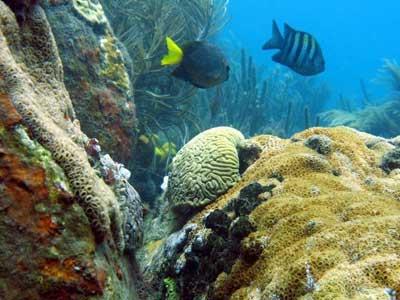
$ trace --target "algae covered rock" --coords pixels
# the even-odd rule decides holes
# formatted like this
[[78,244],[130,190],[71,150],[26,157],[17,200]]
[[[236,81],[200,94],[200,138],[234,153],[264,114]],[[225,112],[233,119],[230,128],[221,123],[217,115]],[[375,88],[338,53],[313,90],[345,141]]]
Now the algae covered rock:
[[89,162],[84,147],[89,138],[82,133],[63,80],[63,69],[52,33],[44,12],[39,5],[35,5],[26,11],[25,19],[19,25],[13,11],[0,0],[0,222],[0,299],[138,299],[135,290],[134,261],[129,261],[123,253],[125,242],[130,240],[132,236],[128,231],[126,216],[131,215],[132,207],[106,184]]
[[63,65],[65,76],[65,84],[70,96],[83,131],[88,135],[97,138],[105,151],[118,161],[124,163],[130,169],[133,157],[137,124],[134,106],[132,85],[129,78],[128,70],[132,69],[129,56],[125,54],[122,44],[116,39],[104,13],[102,6],[98,0],[53,1],[45,0],[41,2],[53,32]]
[[0,298],[5,300],[22,299],[90,299],[137,299],[133,279],[126,266],[130,263],[125,259],[120,257],[118,252],[106,245],[102,251],[97,251],[96,240],[85,212],[76,201],[69,181],[63,170],[54,159],[51,153],[37,142],[29,137],[28,132],[22,124],[22,119],[7,96],[3,95],[0,98],[0,250]]
[[173,160],[171,168],[172,169],[168,184],[167,197],[171,202],[175,211],[185,211],[202,207],[214,201],[217,197],[225,192],[231,187],[240,179],[239,168],[239,160],[238,147],[244,140],[244,136],[238,131],[229,127],[218,127],[203,132],[196,136],[179,151]]

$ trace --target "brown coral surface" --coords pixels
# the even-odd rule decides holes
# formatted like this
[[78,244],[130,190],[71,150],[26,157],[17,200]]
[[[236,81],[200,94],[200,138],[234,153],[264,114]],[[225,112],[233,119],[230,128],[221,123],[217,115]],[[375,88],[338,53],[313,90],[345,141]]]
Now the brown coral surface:
[[[295,135],[292,142],[285,147],[283,151],[265,150],[261,158],[246,173],[241,182],[226,195],[219,199],[218,206],[222,206],[239,187],[243,187],[253,181],[261,182],[273,176],[281,176],[283,181],[274,191],[273,197],[256,208],[251,215],[257,225],[257,230],[242,242],[242,248],[246,249],[247,245],[262,237],[268,241],[258,259],[254,262],[248,263],[243,257],[236,262],[229,274],[222,273],[216,281],[213,293],[215,299],[247,299],[331,299],[387,299],[385,288],[400,291],[400,204],[399,199],[400,181],[397,175],[387,176],[378,168],[382,154],[366,147],[367,136],[345,127],[330,129],[315,128]],[[332,140],[332,152],[326,156],[321,155],[305,146],[304,141],[313,135],[324,135]]]

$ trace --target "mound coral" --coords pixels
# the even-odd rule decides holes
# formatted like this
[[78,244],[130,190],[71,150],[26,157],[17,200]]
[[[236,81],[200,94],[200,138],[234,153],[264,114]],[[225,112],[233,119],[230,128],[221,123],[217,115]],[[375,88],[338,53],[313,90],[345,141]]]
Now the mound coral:
[[171,167],[171,174],[168,182],[167,197],[172,204],[175,210],[187,210],[191,208],[198,208],[206,205],[213,201],[220,195],[224,193],[240,179],[239,170],[239,161],[238,148],[240,144],[244,139],[243,135],[238,131],[232,128],[226,127],[218,127],[203,132],[195,137],[180,150],[174,158]]
[[[240,181],[189,221],[196,226],[172,265],[166,275],[176,280],[184,298],[193,296],[192,291],[209,299],[365,299],[369,297],[376,299],[386,299],[389,292],[393,295],[400,291],[400,238],[400,180],[396,171],[386,174],[380,167],[383,155],[392,148],[391,141],[371,136],[346,127],[330,128],[313,128],[297,134],[287,141],[275,142],[276,147],[265,146],[260,158],[246,170]],[[208,225],[209,216],[221,215],[230,222],[228,231]],[[254,139],[267,145],[269,138]],[[221,257],[224,263],[219,265]]]
[[[382,155],[368,148],[361,133],[346,128],[324,129],[317,128],[308,130],[295,136],[297,142],[289,144],[281,154],[261,158],[246,175],[243,183],[267,177],[278,171],[284,177],[278,193],[254,210],[251,215],[258,227],[256,233],[249,235],[253,239],[257,236],[264,236],[268,241],[256,263],[249,263],[244,260],[238,260],[230,273],[221,274],[215,285],[214,294],[216,299],[225,299],[223,295],[230,295],[231,299],[251,299],[251,295],[259,294],[262,299],[306,299],[311,296],[315,299],[329,299],[348,298],[361,299],[367,295],[385,298],[385,288],[389,287],[398,291],[400,281],[397,275],[400,269],[400,259],[397,254],[400,249],[400,244],[398,240],[400,206],[397,200],[400,184],[398,180],[385,179],[385,175],[378,167]],[[322,157],[318,152],[310,153],[302,143],[308,144],[317,136],[323,136],[331,141],[331,150]],[[326,160],[325,167],[315,168],[316,164],[311,161]],[[306,164],[299,163],[305,155],[315,157]],[[250,246],[243,244],[247,251]]]
[[9,96],[18,112],[22,117],[24,123],[39,142],[52,153],[54,158],[64,171],[75,193],[91,224],[93,230],[98,241],[102,241],[111,230],[115,242],[120,249],[124,249],[124,238],[120,211],[118,201],[111,189],[98,177],[89,163],[82,146],[85,137],[80,131],[77,122],[72,122],[74,114],[71,102],[63,83],[63,71],[54,40],[43,10],[38,5],[28,14],[24,23],[19,27],[13,15],[3,2],[0,2],[0,76],[4,81],[1,87],[3,92]]

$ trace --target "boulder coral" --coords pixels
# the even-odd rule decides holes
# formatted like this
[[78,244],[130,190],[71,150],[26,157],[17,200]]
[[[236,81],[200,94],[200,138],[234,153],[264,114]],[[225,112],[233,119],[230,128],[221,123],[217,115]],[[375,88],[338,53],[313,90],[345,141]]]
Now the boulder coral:
[[171,173],[169,178],[166,198],[167,197],[176,211],[187,211],[200,208],[214,201],[217,197],[225,192],[240,179],[239,168],[239,150],[240,144],[244,142],[244,136],[238,131],[232,128],[226,127],[217,127],[203,132],[196,136],[181,149],[174,158],[171,165]]
[[[231,299],[235,300],[266,299],[368,299],[388,299],[389,295],[400,293],[400,180],[398,169],[386,174],[380,167],[385,153],[393,149],[392,141],[368,135],[346,127],[328,128],[312,128],[297,134],[288,140],[274,139],[268,148],[270,138],[266,136],[254,139],[265,146],[259,159],[248,168],[237,183],[191,219],[188,223],[196,225],[175,260],[169,263],[170,267],[164,267],[166,277],[174,279],[183,299],[192,299],[193,294],[208,299]],[[221,231],[218,226],[206,225],[210,215],[217,212],[231,223],[228,230]],[[222,257],[224,264],[220,266],[219,261]]]

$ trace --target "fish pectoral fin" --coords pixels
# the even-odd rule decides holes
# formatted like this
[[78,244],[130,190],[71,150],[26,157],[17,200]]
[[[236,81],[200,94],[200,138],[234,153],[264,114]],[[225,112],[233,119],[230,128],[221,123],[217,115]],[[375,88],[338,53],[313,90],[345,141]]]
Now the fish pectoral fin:
[[166,65],[173,65],[178,64],[182,61],[183,57],[183,52],[181,48],[169,37],[168,38],[167,36],[166,41],[168,52],[162,59],[161,61],[161,65],[165,66]]
[[277,53],[272,56],[272,60],[277,63],[282,63],[281,56],[281,52],[279,52]]
[[272,38],[263,45],[262,49],[264,50],[277,49],[281,49],[283,45],[284,41],[284,40],[281,34],[277,25],[276,21],[274,19],[272,27]]
[[184,68],[183,68],[180,66],[178,67],[173,71],[171,75],[175,77],[183,80],[188,81],[188,77],[186,72],[185,72]]

